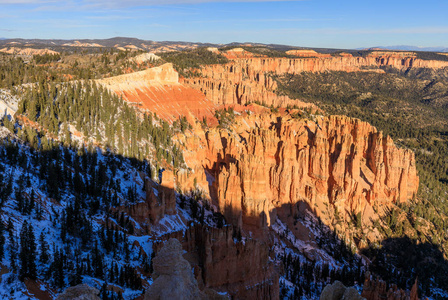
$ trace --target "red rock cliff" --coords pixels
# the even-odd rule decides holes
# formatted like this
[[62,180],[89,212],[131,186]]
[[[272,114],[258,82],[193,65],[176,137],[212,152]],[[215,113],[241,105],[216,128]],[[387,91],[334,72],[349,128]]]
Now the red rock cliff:
[[97,82],[105,86],[128,102],[137,106],[138,108],[156,113],[160,117],[171,122],[181,116],[192,116],[199,119],[213,117],[215,106],[211,101],[207,100],[201,92],[179,83],[178,73],[173,69],[172,64],[165,64],[161,66],[152,68],[146,70],[99,80]]
[[[279,208],[287,208],[294,215],[297,203],[304,203],[325,221],[329,216],[324,213],[329,205],[338,208],[339,212],[358,213],[367,216],[374,214],[372,207],[376,204],[383,204],[403,202],[413,197],[417,193],[418,183],[414,154],[411,150],[397,149],[390,137],[384,136],[368,123],[342,116],[318,117],[316,121],[306,120],[296,120],[286,116],[263,114],[242,117],[237,121],[232,131],[213,129],[205,133],[203,137],[190,138],[197,143],[204,142],[195,146],[199,151],[199,156],[195,161],[187,155],[191,166],[200,163],[203,169],[202,173],[208,174],[210,196],[230,223],[239,226],[246,224],[262,227],[271,224]],[[201,176],[199,166],[194,173],[200,186],[205,186],[205,175]],[[179,176],[182,185],[186,185],[185,177]]]

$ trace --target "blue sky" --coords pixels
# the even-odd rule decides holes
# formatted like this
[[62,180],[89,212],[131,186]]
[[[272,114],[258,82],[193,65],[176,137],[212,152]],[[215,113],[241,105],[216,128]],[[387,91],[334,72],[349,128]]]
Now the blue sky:
[[181,0],[8,0],[0,0],[0,37],[11,38],[77,39],[86,38],[108,38],[116,36],[134,37],[149,40],[223,43],[236,42],[260,42],[312,47],[347,48],[369,47],[383,45],[448,46],[448,0],[405,1],[401,0],[357,0],[339,1],[335,0],[269,1],[247,0],[249,1]]

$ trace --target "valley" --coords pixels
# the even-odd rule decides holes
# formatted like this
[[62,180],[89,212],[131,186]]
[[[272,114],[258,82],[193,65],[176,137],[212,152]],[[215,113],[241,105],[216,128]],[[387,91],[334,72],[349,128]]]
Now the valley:
[[326,285],[338,281],[357,290],[364,299],[443,299],[448,297],[448,138],[448,58],[440,54],[409,51],[304,49],[258,44],[219,45],[194,43],[154,42],[120,38],[113,40],[54,41],[40,40],[0,40],[0,104],[2,110],[0,150],[0,248],[1,270],[0,297],[18,299],[55,299],[70,287],[92,286],[101,299],[155,299],[170,285],[174,295],[191,294],[204,299],[318,299]]

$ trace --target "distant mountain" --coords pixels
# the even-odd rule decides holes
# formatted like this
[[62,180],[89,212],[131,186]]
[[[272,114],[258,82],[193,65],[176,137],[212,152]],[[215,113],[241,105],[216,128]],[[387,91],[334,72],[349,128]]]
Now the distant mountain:
[[199,47],[243,47],[247,46],[256,47],[265,47],[281,51],[285,51],[293,49],[312,49],[320,53],[332,53],[338,51],[348,51],[350,50],[323,48],[315,48],[274,44],[266,44],[250,42],[243,42],[245,43],[236,42],[225,44],[199,43],[195,42],[175,41],[162,41],[142,40],[137,38],[123,37],[114,37],[107,39],[22,39],[18,38],[14,39],[0,39],[0,47],[21,47],[48,48],[57,51],[69,51],[77,48],[82,49],[116,48],[122,50],[127,49],[131,49],[155,52],[161,52],[177,50],[184,50],[193,49]]
[[[394,46],[379,46],[367,48],[367,49],[373,50],[374,49],[395,50],[410,51],[418,51],[439,52],[448,52],[448,47],[438,46],[440,47],[423,47],[407,45],[398,45]],[[358,48],[357,50],[365,50],[366,48]]]

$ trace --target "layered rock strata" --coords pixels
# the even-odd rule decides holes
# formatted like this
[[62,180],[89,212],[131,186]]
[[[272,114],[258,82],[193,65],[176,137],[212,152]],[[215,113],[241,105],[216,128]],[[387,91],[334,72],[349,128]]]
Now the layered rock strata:
[[171,122],[183,116],[200,119],[207,118],[213,118],[215,106],[211,101],[207,100],[201,92],[179,83],[178,73],[173,68],[172,64],[165,64],[158,67],[150,68],[146,70],[99,80],[97,82],[120,96],[129,103],[145,111],[150,111],[157,114],[157,116]]
[[316,52],[307,50],[290,50],[287,54],[301,56],[311,56],[298,58],[266,57],[256,57],[251,53],[243,50],[238,52],[234,49],[223,54],[232,60],[227,64],[204,66],[201,70],[201,77],[181,79],[181,81],[204,93],[206,97],[216,104],[230,105],[235,104],[245,104],[253,102],[263,103],[268,106],[283,106],[294,105],[303,106],[303,103],[275,93],[277,86],[271,75],[297,74],[305,72],[346,71],[346,72],[365,71],[366,68],[375,71],[383,71],[377,68],[388,66],[400,69],[415,68],[439,68],[448,67],[448,61],[424,60],[418,58],[414,52],[394,52],[374,51],[365,56],[354,57],[350,54],[344,53],[334,56],[320,54]]
[[[225,216],[227,221],[239,227],[244,223],[262,228],[273,223],[277,211],[286,209],[292,216],[301,208],[308,208],[323,220],[327,220],[329,206],[336,207],[340,213],[349,215],[361,213],[366,219],[375,214],[373,206],[404,202],[416,195],[418,184],[414,153],[410,150],[400,149],[396,147],[390,137],[384,135],[366,122],[342,116],[317,117],[315,121],[306,119],[298,120],[285,115],[261,114],[241,117],[232,130],[212,129],[200,136],[191,138],[186,144],[195,143],[199,157],[195,161],[187,153],[186,158],[195,171],[196,180],[199,186],[208,186],[209,194],[213,202]],[[186,177],[179,176],[180,184],[185,187],[188,182],[181,180]]]

